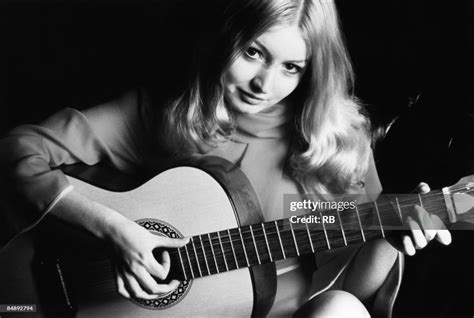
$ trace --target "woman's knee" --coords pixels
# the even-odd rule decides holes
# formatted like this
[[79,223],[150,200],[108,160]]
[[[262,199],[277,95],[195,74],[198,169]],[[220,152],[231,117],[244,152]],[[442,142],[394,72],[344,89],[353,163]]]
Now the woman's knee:
[[312,317],[343,318],[347,317],[356,318],[362,318],[370,317],[369,313],[362,303],[353,295],[347,292],[340,290],[331,290],[333,291],[328,291],[321,294],[312,299],[302,306],[294,315],[295,318],[304,317]]

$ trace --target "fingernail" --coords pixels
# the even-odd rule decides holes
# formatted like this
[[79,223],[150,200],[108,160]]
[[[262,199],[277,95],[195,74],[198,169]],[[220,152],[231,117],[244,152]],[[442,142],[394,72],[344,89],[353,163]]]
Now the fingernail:
[[448,245],[452,243],[452,235],[448,232],[447,240],[447,244],[445,245]]
[[425,193],[430,191],[430,187],[427,185],[429,184],[423,183],[421,185],[421,191]]

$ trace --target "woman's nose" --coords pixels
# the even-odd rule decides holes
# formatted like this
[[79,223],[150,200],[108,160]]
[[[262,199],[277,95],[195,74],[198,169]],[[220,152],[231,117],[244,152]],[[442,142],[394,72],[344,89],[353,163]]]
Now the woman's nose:
[[263,67],[257,72],[251,82],[251,87],[254,91],[256,93],[260,93],[265,94],[269,92],[271,88],[273,80],[275,76],[275,70],[272,68]]

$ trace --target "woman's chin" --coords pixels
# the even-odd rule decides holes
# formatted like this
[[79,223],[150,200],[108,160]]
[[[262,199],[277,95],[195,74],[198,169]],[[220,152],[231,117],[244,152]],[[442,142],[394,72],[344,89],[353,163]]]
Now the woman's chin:
[[231,107],[234,111],[238,113],[249,114],[253,114],[258,113],[272,106],[270,105],[264,104],[260,104],[254,105],[242,102],[236,102],[238,103],[233,103],[232,102]]

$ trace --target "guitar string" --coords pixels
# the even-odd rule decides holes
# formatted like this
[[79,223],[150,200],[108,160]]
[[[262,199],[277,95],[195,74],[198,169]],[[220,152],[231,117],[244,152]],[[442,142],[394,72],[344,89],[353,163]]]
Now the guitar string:
[[[111,279],[104,278],[102,283],[98,284],[95,285],[100,286],[100,284],[104,285],[104,284],[115,290],[116,290],[115,280],[111,285],[110,280]],[[300,245],[300,247],[302,251],[303,250],[305,254],[309,253],[310,249],[309,244],[304,244]],[[229,269],[231,270],[245,267],[247,266],[242,266],[238,264],[233,263],[231,268]],[[223,272],[223,263],[220,259],[216,259],[221,272]],[[201,276],[206,276],[218,273],[216,271],[212,272],[206,272],[207,275],[198,275]],[[220,253],[218,253],[217,257],[221,258],[224,256]],[[336,240],[332,237],[333,243],[336,241],[342,241],[342,239]],[[187,268],[188,271],[194,270],[196,273],[196,269]],[[297,255],[295,254],[297,253],[293,253],[289,255],[292,257]],[[336,231],[331,231],[328,233],[336,233]],[[112,271],[113,266],[111,265],[109,266]],[[324,246],[325,244],[324,243],[319,246]],[[237,253],[242,255],[244,254],[242,253]],[[196,261],[195,258],[194,261]],[[195,267],[194,264],[193,267]]]
[[[387,222],[386,211],[393,212],[393,207],[394,203],[390,204],[378,205],[381,216]],[[369,206],[364,209],[359,209],[359,216],[363,219],[368,217],[372,217],[375,215],[373,207]],[[344,227],[347,227],[356,229],[359,225],[359,221],[342,222]],[[242,233],[248,235],[252,233],[246,226],[241,227]],[[399,202],[400,208],[403,209],[408,207],[411,208],[413,204],[408,205],[403,202]],[[418,203],[417,197],[411,197],[409,201],[415,201]],[[322,213],[334,213],[333,217],[335,215],[335,211],[326,211]],[[288,219],[281,219],[276,222],[283,222],[288,221]],[[392,221],[398,219],[396,216],[387,220]],[[258,225],[253,233],[260,231]],[[225,239],[228,235],[226,233],[221,233]],[[310,216],[314,214],[306,214],[300,216]],[[439,200],[434,201],[444,201],[444,198],[439,198]],[[439,213],[440,211],[431,211],[431,213]],[[274,222],[265,222],[261,224],[269,224]],[[297,228],[298,229],[304,229],[304,225]],[[230,241],[224,240],[221,242],[226,243]],[[383,208],[385,207],[390,207],[389,210]],[[276,233],[276,231],[272,232],[269,232],[269,234]],[[430,204],[429,202],[425,202],[425,205]],[[216,242],[215,247],[220,243]],[[444,207],[441,211],[443,212],[445,211]],[[263,236],[258,234],[256,237]],[[220,232],[224,232],[227,230],[219,231]],[[235,230],[234,228],[229,230]],[[210,234],[216,234],[216,232]],[[267,225],[266,229],[269,227]],[[241,240],[239,238],[237,241]]]
[[[259,248],[256,250],[264,250],[268,255],[268,249],[262,244],[266,243],[265,244],[267,243],[260,240],[259,239],[258,244]],[[308,249],[309,245],[310,244],[298,244],[299,247],[303,247],[303,249]],[[276,242],[276,239],[274,239],[267,237],[268,241],[272,243]],[[340,236],[339,231],[330,230],[329,233],[333,233],[336,232],[336,235]],[[306,233],[303,236],[308,243],[309,243],[309,238]],[[221,249],[216,249],[219,251],[218,255],[219,257],[223,257],[223,255],[220,250]],[[330,235],[330,241],[334,242],[334,235]],[[224,255],[226,251],[227,252],[232,251],[227,248],[224,249]],[[341,246],[342,244],[338,243],[343,240],[339,240],[341,239],[337,240],[338,246]],[[258,236],[253,235],[256,237],[263,237],[263,235],[256,235]],[[304,230],[301,226],[298,230]],[[312,234],[311,237],[314,242],[314,237]],[[200,253],[200,256],[202,257],[205,255]],[[384,217],[383,221],[387,221],[386,217],[385,219]],[[351,238],[349,235],[349,240],[351,240]],[[300,231],[302,233],[306,231]],[[227,241],[225,242],[229,242],[231,241]],[[270,249],[270,253],[272,252]]]
[[[399,216],[396,214],[391,206],[391,210],[384,210],[379,208],[382,215],[381,216],[383,223],[391,222],[395,221],[399,221]],[[253,234],[255,238],[260,238],[264,236],[263,234],[258,234],[264,231],[256,225],[254,232],[249,230],[248,226],[241,227],[242,234],[248,236]],[[358,230],[360,222],[356,221],[349,221],[347,222],[342,222],[344,228],[347,229]],[[361,219],[374,216],[374,212],[372,208],[367,208],[368,212],[363,210],[359,210],[359,214]],[[267,224],[272,224],[273,222],[265,222],[260,224],[266,225],[265,229],[267,232],[267,236],[270,234],[276,234],[276,229],[269,228]],[[222,243],[229,243],[228,235],[224,232],[228,230],[223,230],[222,236]],[[298,225],[301,223],[296,223],[298,224],[293,226],[295,230],[306,230],[305,225]],[[289,226],[284,224],[284,222],[289,222],[288,219],[281,219],[276,221],[282,224],[278,224],[284,227]],[[431,214],[437,214],[441,212],[445,212],[447,210],[443,207],[442,209],[435,211],[431,209]],[[400,205],[401,209],[407,208],[407,207],[411,208],[412,205],[409,206],[405,205]],[[387,211],[396,216],[387,217]],[[373,224],[366,224],[362,223],[362,225],[366,225],[377,226],[379,229],[379,225]],[[213,246],[217,248],[220,243],[216,242]],[[445,201],[441,197],[440,199],[432,202],[441,201]],[[233,242],[240,241],[240,238],[236,239],[237,240],[232,240]],[[337,225],[337,229],[330,229],[333,230],[341,230]],[[230,231],[234,231],[237,229],[235,227],[234,229],[230,229]],[[426,202],[425,202],[425,206],[431,204]],[[215,234],[218,232],[210,233],[211,234]],[[338,225],[340,223],[334,223]],[[306,216],[311,214],[307,214]],[[352,216],[353,218],[356,216]],[[322,231],[322,225],[321,228]]]
[[[220,265],[222,265],[221,263],[223,262],[219,260],[221,259],[219,259],[217,260]],[[222,254],[219,253],[218,257],[219,255],[219,257],[223,257]],[[218,272],[211,273],[213,272],[209,273],[209,272],[206,274],[214,274]],[[238,268],[244,267],[242,266],[238,266]],[[195,269],[190,269],[189,267],[189,270],[193,270]],[[201,275],[204,276],[208,276],[206,275]],[[295,255],[297,254],[293,255],[293,256],[297,256]],[[230,269],[234,269],[236,268],[232,268]],[[308,245],[305,246],[308,247]],[[308,249],[307,249],[308,251],[310,250]],[[323,245],[322,243],[321,245]]]
[[[221,260],[220,259],[224,257],[226,251],[229,252],[229,251],[227,248],[225,252],[223,253],[222,254],[220,250],[218,254],[217,253],[218,262],[221,266],[223,265]],[[334,235],[330,235],[330,240],[334,243],[335,241],[340,243],[341,239],[334,239]],[[197,260],[193,258],[192,261],[192,263],[194,263],[198,261],[203,261],[201,260]],[[239,264],[236,264],[237,267],[244,267]],[[289,256],[296,256],[294,252]],[[309,241],[307,236],[304,238],[308,241]],[[308,248],[305,249],[309,252],[310,251],[309,248]],[[252,258],[254,258],[255,257],[251,257],[251,258],[253,262],[255,263],[255,262]],[[196,265],[193,265],[193,271],[196,266]],[[220,271],[224,271],[224,269],[222,267]],[[306,247],[309,245],[307,244],[303,244],[303,246],[306,245]],[[313,242],[314,240],[314,236],[312,236]],[[360,242],[360,238],[356,241]],[[323,243],[319,245],[325,245],[323,241]],[[203,254],[200,254],[201,257],[203,257]],[[381,235],[377,235],[378,238]],[[350,242],[350,238],[349,236],[349,240]],[[319,241],[322,242],[322,240]],[[340,244],[341,246],[343,245],[341,244]],[[191,270],[191,268],[188,269]],[[301,243],[300,246],[301,248]],[[261,245],[260,248],[261,250]]]
[[[273,244],[276,240],[269,238],[269,235],[277,233],[277,228],[268,230],[267,237],[263,233],[259,234],[260,230],[252,231],[247,227],[242,227],[241,229],[244,236],[251,235],[260,242],[262,237],[269,239],[269,242]],[[413,194],[408,198],[404,198],[405,201],[401,200],[398,202],[401,209],[402,209],[407,207],[407,201],[415,201],[408,204],[409,207],[413,206],[413,203],[418,203],[419,196]],[[367,207],[359,210],[360,217],[364,218],[369,216],[373,218],[374,212],[370,202],[369,202]],[[427,201],[431,197],[438,196],[436,197],[442,196],[437,200],[444,201],[444,194],[440,192],[434,192],[434,191],[422,196],[423,200]],[[223,236],[222,244],[231,243],[229,242],[241,244],[240,237],[236,239],[230,238],[224,231]],[[384,204],[382,203],[377,204],[377,205],[381,213],[386,213],[385,207],[390,207],[390,213],[393,209],[394,202]],[[211,240],[210,246],[216,250],[221,257],[221,243]],[[362,226],[360,222],[351,222],[342,222],[343,226],[347,228]],[[383,223],[389,221],[398,220],[398,217],[391,217],[387,219],[386,215],[381,215]],[[298,225],[294,226],[295,230],[305,230],[307,227]],[[284,219],[276,221],[282,223],[279,225],[285,226],[283,222],[288,221]],[[431,213],[445,212],[444,208],[439,211],[431,211]],[[202,258],[205,254],[200,251],[198,247],[198,253]],[[466,193],[473,192],[469,188]],[[429,205],[429,202],[425,202],[425,205]],[[230,250],[225,249],[224,253]],[[464,189],[464,187],[460,187],[459,189]],[[330,213],[334,213],[332,210]],[[248,249],[252,251],[252,248]],[[257,225],[256,229],[258,229]]]
[[[217,248],[214,249],[217,253],[216,257],[220,259],[220,258],[227,257],[226,255],[225,257],[225,252],[233,251],[231,250],[233,249],[224,248],[222,254],[221,250],[220,245],[218,242],[214,242],[214,240],[211,240],[212,245]],[[342,240],[336,240],[334,239],[334,235],[332,233],[337,232],[335,233],[339,232],[334,230],[329,230],[329,241],[333,240],[332,241],[332,245],[336,242],[336,246],[341,244],[338,242]],[[275,234],[276,232],[275,230],[273,233],[271,229],[268,232],[267,238],[269,243],[273,245],[275,242],[279,244],[275,238],[271,238],[270,234]],[[256,236],[254,232],[254,236],[260,244],[257,245],[259,246],[261,250],[261,240],[260,240],[263,235],[262,235],[257,234]],[[301,244],[301,240],[298,245],[304,250],[308,250],[309,246],[309,244],[305,244]],[[231,236],[230,238],[233,242],[240,243],[235,245],[241,245],[240,238],[235,240],[233,238],[231,232]],[[199,255],[198,259],[203,258],[205,254],[198,251],[200,251],[199,247],[197,251],[198,257]],[[238,256],[244,255],[243,250],[242,251],[236,250],[234,248],[234,250]],[[299,230],[304,230],[307,229],[302,227],[304,226],[298,227],[294,226],[296,227],[293,228],[298,231]],[[291,232],[284,231],[280,231],[283,235],[287,235]],[[194,264],[197,260],[193,257],[190,257],[190,259]],[[288,220],[280,220],[281,225],[285,227],[284,222]],[[311,238],[314,242],[316,240],[314,237],[314,233],[311,233]],[[225,243],[230,243],[230,240],[227,240],[227,239],[222,241],[223,245]],[[251,254],[261,253],[257,247],[257,251]],[[308,242],[309,243],[309,238],[306,233],[305,237]],[[243,233],[247,233],[246,234],[250,233],[250,231],[245,231],[245,227]],[[318,245],[325,245],[324,242],[316,242],[321,244]],[[346,227],[347,227],[347,223],[343,223]],[[252,254],[250,258],[254,258]],[[292,254],[291,251],[287,251],[291,254]],[[211,245],[204,245],[209,247]],[[249,245],[250,247],[250,244],[246,244],[246,246]],[[268,253],[268,249],[263,249],[266,250]],[[386,221],[386,218],[384,218],[384,221]],[[226,234],[225,238],[228,238]],[[359,222],[355,222],[353,223],[357,223]],[[249,250],[253,250],[251,249],[249,248]],[[235,265],[235,262],[231,262],[234,263]],[[282,247],[285,248],[285,246]],[[208,255],[205,256],[208,257]],[[271,254],[271,249],[270,252]],[[275,229],[276,230],[276,226]]]
[[[225,232],[225,236],[223,235],[222,243],[228,245],[231,241],[234,243],[238,243],[237,246],[241,246],[241,242],[240,237],[238,239],[234,239],[235,235],[231,234],[230,238]],[[276,226],[274,229],[266,227],[267,233],[267,239],[269,243],[273,245],[280,242],[275,238],[270,235],[272,234],[276,234]],[[220,244],[214,240],[210,240],[214,248],[215,246],[215,251],[218,252],[218,256],[222,256]],[[254,231],[254,236],[259,244],[259,248],[263,242],[260,238],[264,237],[263,233],[259,235],[260,231],[256,231],[257,235]],[[294,226],[294,230],[298,233],[299,232],[306,232],[306,226]],[[287,230],[279,230],[280,234],[287,235],[287,237],[290,232]],[[203,257],[205,254],[198,248],[196,252],[199,256]],[[340,232],[342,230],[329,229],[327,233]],[[312,233],[310,233],[313,240],[315,240],[314,236],[315,234],[314,232],[315,228],[311,229]],[[281,220],[279,225],[285,227],[284,221],[288,222],[288,220]],[[381,223],[386,223],[388,219],[387,219],[385,214],[382,218],[383,222]],[[243,227],[243,233],[248,234],[252,232],[246,231],[246,227]],[[228,248],[224,248],[224,253],[228,252],[233,250]],[[346,229],[348,223],[343,222],[343,225]],[[330,234],[330,239],[334,239],[334,235]],[[208,243],[203,245],[205,246],[203,247],[210,246]],[[321,234],[321,228],[315,230],[318,230]],[[303,249],[308,246],[302,245]],[[395,217],[389,219],[397,219]],[[357,232],[356,230],[352,230],[353,232]],[[306,233],[303,235],[308,237]],[[239,253],[239,255],[243,255],[243,253]],[[353,222],[355,224],[359,222]],[[248,245],[250,246],[250,244],[245,244]],[[444,210],[439,211],[445,211]]]
[[[373,216],[374,212],[372,207],[368,207],[365,209],[359,209],[359,215],[363,218],[369,216]],[[351,222],[342,222],[344,228],[355,226],[355,227],[359,226],[359,222],[355,222],[349,221]],[[241,228],[243,230],[242,233],[247,235],[252,234],[250,230],[247,230],[245,226]],[[215,245],[213,242],[212,244],[216,251],[220,251],[220,243],[216,242]],[[378,204],[379,210],[385,206],[393,207],[393,203],[388,204]],[[298,226],[294,226],[294,230],[306,230],[306,227],[297,225]],[[227,241],[228,235],[223,235],[224,239],[221,243],[230,243],[230,240]],[[414,202],[419,197],[414,195],[407,199]],[[255,230],[253,233],[256,239],[260,239],[265,235],[259,234],[255,235]],[[267,237],[272,234],[276,234],[276,229],[275,227],[275,231],[268,230]],[[282,222],[281,226],[285,226],[284,223],[288,219],[281,219],[276,222]],[[401,208],[405,208],[404,201],[399,201]],[[232,241],[234,243],[240,243],[240,238],[235,240],[233,238]],[[425,198],[424,199],[428,198],[431,194],[427,194],[421,197]],[[383,215],[382,217],[384,221],[387,221],[386,216],[387,215]],[[431,196],[438,196],[442,193],[436,193]],[[397,218],[396,217],[388,219],[390,221]],[[270,239],[269,243],[272,242],[272,244],[275,240]],[[439,199],[440,201],[444,201],[444,197]],[[199,252],[201,251],[197,251],[198,254],[202,255],[204,254]],[[468,190],[467,192],[473,192],[469,190]],[[332,210],[328,212],[333,212]],[[436,213],[432,211],[431,213]],[[310,213],[306,215],[311,215]],[[459,188],[462,189],[463,187]]]
[[[217,255],[217,257],[224,258],[222,257],[227,257],[225,252],[232,252],[232,249],[224,248],[217,248],[217,244],[221,245],[217,241],[214,245],[212,238],[211,240],[211,244],[216,247]],[[331,229],[327,231],[329,235],[328,240],[331,241],[332,239],[332,244],[335,244],[336,246],[340,246],[341,239],[335,239],[333,233],[337,232],[339,231]],[[309,238],[306,232],[305,236],[307,242],[308,240],[308,243],[302,242],[304,243],[298,242],[298,247],[302,249],[304,251],[310,251],[311,246],[310,246],[309,242],[310,236]],[[272,234],[277,234],[276,228],[275,226],[275,231],[273,232],[267,228],[266,227],[267,232],[267,236],[266,237],[268,241],[269,244],[279,243],[278,239],[273,238],[273,239],[269,236]],[[231,242],[238,243],[237,245],[241,245],[241,241],[240,238],[236,240],[235,241],[232,237],[232,232],[230,236],[230,237],[226,235],[222,238],[229,238],[231,239],[229,240],[222,240],[222,244],[226,244]],[[425,200],[430,197],[435,196],[443,195],[443,197],[436,200],[434,202],[439,201],[444,201],[444,194],[440,193],[437,193],[433,194],[426,194],[421,197]],[[208,257],[208,255],[199,252],[200,249],[197,250],[198,257],[197,261],[195,258],[190,257],[190,261],[192,258],[193,262],[193,263],[199,261],[199,257]],[[306,226],[294,226],[294,230],[296,230],[296,232],[301,231],[301,232],[306,231]],[[257,243],[262,243],[260,239],[265,236],[264,234],[260,235],[259,234],[255,235],[255,230],[254,232],[254,238],[259,242]],[[244,255],[244,251],[235,250],[233,251],[235,252],[237,257],[242,256]],[[444,212],[447,210],[443,207],[444,208],[434,211],[430,211],[431,213],[435,213]],[[378,205],[379,209],[384,206],[388,206],[392,207],[394,203],[389,203],[391,204],[380,204]],[[346,223],[342,222],[343,226],[346,227],[352,223],[357,225],[360,222],[352,222]],[[367,216],[367,214],[362,210],[359,211],[361,217]],[[407,199],[411,201],[412,201],[416,200],[418,196],[413,196],[409,198]],[[262,253],[258,251],[261,244],[257,244],[257,249],[254,253]],[[285,219],[283,219],[276,222],[281,221],[283,227],[284,225],[285,227],[284,222],[289,220]],[[239,269],[241,267],[239,264],[234,261],[232,265],[236,265]],[[371,216],[373,216],[373,208],[367,209],[371,211],[369,211]],[[474,191],[470,189],[469,189],[466,191],[462,193],[470,193]],[[385,222],[387,221],[386,216],[387,215],[382,215],[384,216],[381,216]],[[310,234],[311,238],[315,244],[314,239],[314,237],[313,239],[314,232]],[[406,208],[406,205],[405,207],[402,201],[398,202],[401,203],[401,208]],[[291,232],[284,232],[288,230],[283,230],[283,235],[289,235],[287,234]],[[316,242],[317,247],[319,247],[319,245],[325,245],[324,242],[322,244],[318,244],[322,242]],[[424,203],[429,205],[433,203],[433,202],[424,202]],[[244,231],[242,232],[247,234],[251,231],[245,232],[245,227],[243,227]],[[268,249],[266,246],[264,249],[268,254]],[[391,217],[388,219],[398,219],[395,217]],[[459,189],[464,189],[464,187],[460,187]],[[452,189],[456,187],[452,187],[451,190],[456,191]],[[218,265],[224,265],[219,263],[218,263]],[[271,249],[270,248],[270,253],[272,253]],[[358,231],[354,230],[352,231],[356,232]],[[282,235],[282,231],[278,231],[281,233]],[[291,251],[289,251],[291,256]],[[310,231],[314,231],[313,229]],[[192,248],[194,249],[194,245]],[[370,203],[366,203],[369,204],[370,206]],[[321,232],[318,233],[321,234]],[[283,248],[285,248],[284,245]],[[272,252],[275,253],[275,251]],[[219,259],[218,262],[220,262]],[[432,193],[434,192],[429,192]],[[258,228],[257,226],[256,229]]]

